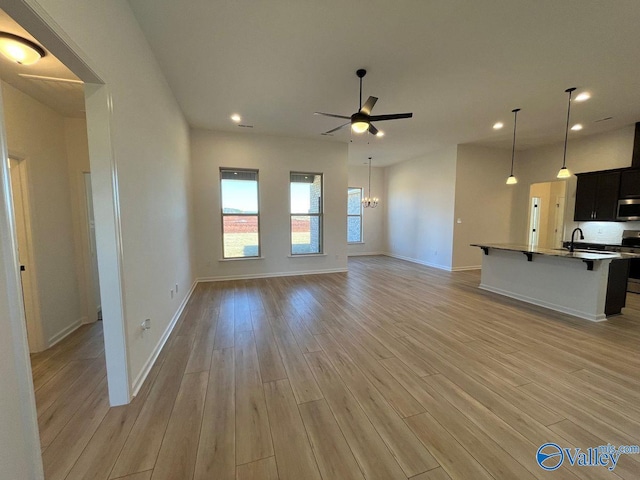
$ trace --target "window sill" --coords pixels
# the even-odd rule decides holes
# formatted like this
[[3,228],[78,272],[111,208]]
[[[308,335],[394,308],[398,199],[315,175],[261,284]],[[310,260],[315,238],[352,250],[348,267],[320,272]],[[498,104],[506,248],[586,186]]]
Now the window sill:
[[316,254],[298,254],[294,255],[290,254],[287,256],[290,258],[297,258],[316,257],[320,257],[327,256],[327,254],[325,253],[320,253]]
[[348,245],[363,245],[366,243],[364,242],[348,242]]
[[259,257],[247,257],[227,258],[222,258],[217,261],[221,262],[225,262],[232,261],[230,262],[236,261],[257,260],[262,260],[266,257],[261,256]]

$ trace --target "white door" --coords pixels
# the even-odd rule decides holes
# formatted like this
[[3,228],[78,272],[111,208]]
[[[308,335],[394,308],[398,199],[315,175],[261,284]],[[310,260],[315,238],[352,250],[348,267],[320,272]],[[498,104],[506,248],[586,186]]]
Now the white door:
[[537,246],[539,241],[540,216],[541,202],[541,197],[531,197],[530,213],[529,238],[528,242],[532,246]]
[[18,245],[18,255],[21,267],[21,277],[23,298],[27,328],[27,333],[30,352],[38,352],[44,350],[44,345],[41,328],[38,305],[36,299],[35,266],[31,249],[31,233],[27,191],[26,165],[24,160],[17,160],[10,157],[9,162],[11,181],[11,188]]

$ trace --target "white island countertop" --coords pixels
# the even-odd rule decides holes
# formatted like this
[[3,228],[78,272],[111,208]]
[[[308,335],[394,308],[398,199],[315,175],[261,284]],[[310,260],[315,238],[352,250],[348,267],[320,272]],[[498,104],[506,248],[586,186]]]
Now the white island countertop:
[[533,245],[501,243],[503,244],[484,243],[482,244],[472,244],[470,245],[484,249],[494,249],[549,256],[580,259],[581,260],[615,260],[636,258],[640,258],[640,254],[627,253],[576,249],[573,253],[566,249],[560,249],[540,248]]
[[[608,315],[620,313],[622,306],[616,308],[614,303],[608,303],[608,299],[614,297],[617,282],[609,285],[610,271],[622,272],[623,277],[628,271],[625,262],[617,262],[634,258],[640,258],[639,254],[578,250],[571,252],[565,249],[538,248],[530,245],[478,243],[471,245],[483,249],[480,288],[506,296],[592,321],[603,321]],[[623,295],[627,282],[623,286]]]

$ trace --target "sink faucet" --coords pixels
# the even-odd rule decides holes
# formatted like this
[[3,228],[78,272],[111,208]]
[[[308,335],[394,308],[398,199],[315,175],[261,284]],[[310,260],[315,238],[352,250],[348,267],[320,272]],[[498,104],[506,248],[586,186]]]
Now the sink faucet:
[[569,250],[572,254],[574,251],[574,241],[575,243],[574,237],[576,232],[579,232],[580,236],[580,240],[584,240],[584,238],[583,231],[579,228],[575,228],[572,233],[571,238],[570,247],[569,245]]

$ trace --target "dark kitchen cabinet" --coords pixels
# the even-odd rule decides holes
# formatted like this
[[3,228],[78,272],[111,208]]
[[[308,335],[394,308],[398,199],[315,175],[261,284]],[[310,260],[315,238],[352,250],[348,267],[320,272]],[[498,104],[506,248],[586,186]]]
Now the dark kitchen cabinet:
[[574,221],[612,221],[616,220],[617,212],[616,213],[619,194],[621,176],[619,171],[613,172],[605,172],[578,174],[575,209],[574,216]]
[[626,170],[621,172],[620,185],[620,198],[640,198],[640,169],[635,170]]

